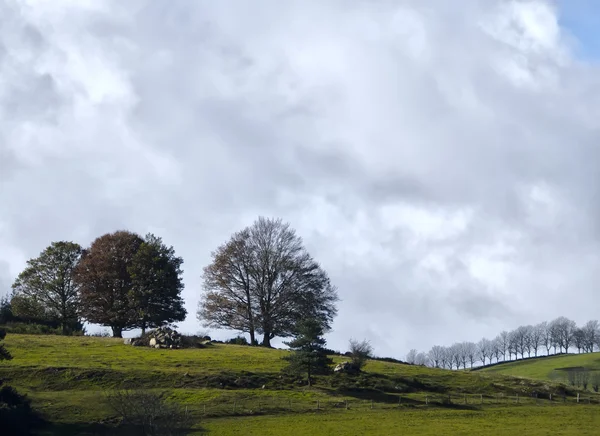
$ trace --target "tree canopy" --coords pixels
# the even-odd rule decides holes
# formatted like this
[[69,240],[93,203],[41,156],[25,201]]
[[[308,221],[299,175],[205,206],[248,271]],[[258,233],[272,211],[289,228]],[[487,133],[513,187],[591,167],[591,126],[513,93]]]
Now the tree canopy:
[[148,234],[136,253],[128,269],[132,281],[131,304],[136,313],[137,327],[141,327],[143,335],[147,327],[154,328],[164,324],[185,319],[187,313],[181,296],[184,286],[181,279],[183,259],[176,256],[173,247],[168,247],[163,243],[161,238]]
[[182,259],[175,256],[173,248],[164,246],[161,239],[149,233],[145,239],[134,233],[126,231],[118,231],[98,237],[88,249],[84,250],[81,261],[76,271],[75,278],[80,287],[80,313],[87,321],[111,327],[114,337],[122,337],[122,331],[138,327],[144,328],[184,319],[186,314],[180,294],[183,289],[181,278]]
[[21,272],[12,286],[14,294],[17,298],[15,307],[19,308],[34,317],[55,319],[59,321],[63,330],[63,334],[67,333],[68,326],[77,321],[78,294],[79,288],[74,279],[74,272],[80,260],[82,252],[80,245],[73,242],[60,241],[53,243],[48,247],[36,258],[28,260],[26,268]]
[[256,343],[255,335],[261,333],[263,346],[270,346],[270,340],[277,336],[284,337],[291,336],[297,332],[296,327],[301,320],[310,318],[318,321],[324,330],[328,330],[337,312],[335,305],[338,299],[336,288],[332,285],[326,272],[312,258],[304,247],[302,240],[289,225],[278,219],[259,218],[252,225],[232,235],[229,241],[217,248],[212,254],[212,262],[204,268],[203,281],[204,292],[201,298],[197,315],[206,327],[223,327],[249,333],[252,344]]

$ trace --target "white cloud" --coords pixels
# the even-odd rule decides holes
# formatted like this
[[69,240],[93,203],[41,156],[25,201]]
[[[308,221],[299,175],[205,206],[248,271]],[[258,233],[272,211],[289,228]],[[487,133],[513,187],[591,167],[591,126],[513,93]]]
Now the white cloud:
[[[199,276],[213,248],[261,213],[290,220],[313,254],[330,272],[343,300],[330,340],[332,348],[344,348],[349,337],[370,336],[379,354],[403,356],[408,349],[489,335],[517,325],[566,314],[580,322],[596,317],[599,237],[600,150],[598,146],[598,67],[572,57],[572,38],[561,26],[554,1],[463,1],[459,9],[450,1],[350,2],[326,2],[118,2],[5,2],[0,5],[0,258],[0,285],[7,287],[27,258],[37,255],[51,240],[74,239],[85,245],[104,232],[125,228],[142,233],[153,230],[185,258],[186,303],[191,317],[181,326],[189,332],[201,328],[193,315],[200,290]],[[564,297],[577,291],[578,300]]]

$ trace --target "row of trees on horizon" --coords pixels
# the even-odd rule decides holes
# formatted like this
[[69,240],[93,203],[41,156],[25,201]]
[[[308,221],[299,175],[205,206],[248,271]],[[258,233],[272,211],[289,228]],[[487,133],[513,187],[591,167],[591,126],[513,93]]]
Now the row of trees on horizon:
[[600,323],[596,320],[591,320],[581,327],[577,326],[576,322],[565,317],[559,317],[549,322],[544,322],[534,325],[521,326],[511,331],[503,331],[493,339],[484,338],[477,342],[460,342],[447,347],[436,345],[427,353],[419,352],[415,349],[411,350],[405,358],[408,363],[448,369],[458,369],[501,362],[561,353],[568,353],[570,349],[579,352],[590,353],[600,348]]
[[[183,259],[175,255],[173,247],[165,245],[160,237],[150,234],[143,237],[130,231],[117,231],[97,237],[87,249],[71,241],[53,242],[35,258],[31,259],[12,285],[10,309],[17,318],[28,320],[48,320],[60,324],[63,334],[68,334],[83,321],[110,327],[114,337],[122,337],[123,331],[139,328],[144,333],[146,329],[184,320],[187,314],[181,294],[184,288],[182,280]],[[269,346],[274,337],[293,337],[300,320],[313,319],[327,332],[336,314],[337,291],[326,273],[304,248],[302,240],[288,224],[276,219],[259,217],[252,225],[232,235],[230,239],[211,253],[212,262],[204,268],[202,292],[197,317],[204,326],[230,329],[249,334],[253,345],[259,344],[256,335],[262,335],[262,345]]]

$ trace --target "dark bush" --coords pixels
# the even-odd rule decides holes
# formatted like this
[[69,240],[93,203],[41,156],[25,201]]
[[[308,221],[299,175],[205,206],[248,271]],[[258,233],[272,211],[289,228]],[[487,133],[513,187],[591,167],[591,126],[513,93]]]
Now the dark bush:
[[239,336],[232,338],[225,342],[228,344],[241,345],[249,345],[248,341],[247,340],[244,336]]
[[33,428],[37,427],[42,421],[31,408],[29,399],[25,396],[18,393],[13,387],[6,385],[0,379],[0,433],[8,435],[23,435],[30,434]]
[[188,433],[192,423],[191,415],[178,404],[166,401],[165,395],[146,391],[118,391],[108,394],[107,399],[108,404],[122,421],[120,426],[128,428],[128,434],[139,435],[183,435]]
[[210,337],[208,340],[206,336],[203,337],[194,335],[181,335],[181,348],[205,348],[207,342],[210,342]]

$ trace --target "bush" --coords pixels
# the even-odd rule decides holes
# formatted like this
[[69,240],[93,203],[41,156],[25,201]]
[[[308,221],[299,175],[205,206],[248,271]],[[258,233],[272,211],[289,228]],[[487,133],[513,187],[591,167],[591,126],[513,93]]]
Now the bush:
[[202,336],[192,335],[181,335],[181,348],[204,348],[206,345],[206,341],[210,341],[210,337]]
[[354,339],[349,340],[350,350],[350,356],[352,364],[359,370],[365,365],[367,361],[373,353],[373,349],[368,340],[359,341]]
[[248,341],[247,340],[244,336],[239,336],[232,338],[225,342],[228,344],[241,345],[249,345]]
[[0,379],[0,427],[2,434],[13,435],[30,434],[32,429],[38,426],[42,421],[31,408],[29,399],[25,396],[18,393],[13,387],[6,385]]
[[167,402],[164,395],[145,391],[116,391],[107,395],[107,403],[122,420],[121,426],[129,428],[128,434],[151,435],[174,435],[187,434],[192,422],[190,415],[179,404]]

